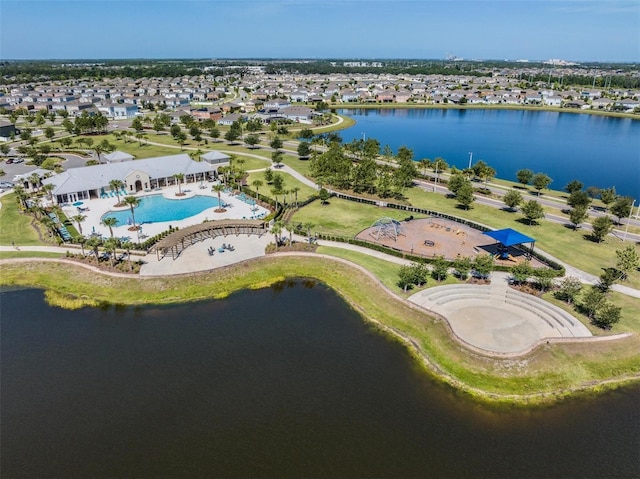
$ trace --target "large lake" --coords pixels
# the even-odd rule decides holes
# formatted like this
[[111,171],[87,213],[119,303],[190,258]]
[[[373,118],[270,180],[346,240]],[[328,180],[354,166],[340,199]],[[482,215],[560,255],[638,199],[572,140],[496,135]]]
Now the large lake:
[[442,157],[450,164],[462,169],[469,165],[469,152],[473,153],[473,161],[483,160],[495,169],[498,177],[514,180],[516,171],[526,168],[547,173],[553,180],[552,189],[561,189],[572,180],[578,179],[588,186],[608,187],[615,186],[618,193],[640,199],[640,121],[628,119],[582,114],[519,110],[441,109],[347,109],[337,111],[356,120],[356,125],[339,133],[347,143],[355,138],[372,137],[377,139],[383,148],[387,143],[396,153],[399,146],[405,145],[413,150],[415,159]]
[[92,478],[163,477],[347,477],[566,478],[638,477],[640,473],[640,386],[589,398],[568,400],[549,408],[522,410],[483,407],[434,382],[418,369],[404,348],[375,332],[331,290],[320,284],[292,280],[275,288],[237,293],[224,300],[163,307],[114,307],[68,311],[46,306],[40,290],[14,290],[1,292],[1,424],[0,465],[3,478],[36,477]]

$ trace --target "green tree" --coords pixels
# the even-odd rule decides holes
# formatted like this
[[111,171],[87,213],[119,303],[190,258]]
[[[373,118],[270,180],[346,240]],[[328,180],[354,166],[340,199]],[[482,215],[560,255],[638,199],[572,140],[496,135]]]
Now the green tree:
[[572,207],[582,206],[587,207],[591,204],[591,199],[586,191],[578,190],[573,192],[572,192],[567,200],[567,204]]
[[461,186],[458,190],[456,194],[456,199],[460,205],[462,205],[467,211],[470,207],[470,206],[475,199],[473,192],[473,188],[469,181],[465,179],[466,183]]
[[306,140],[309,140],[313,138],[314,136],[313,130],[312,130],[309,128],[303,128],[300,132],[299,138]]
[[125,185],[123,181],[117,179],[113,179],[109,181],[109,185],[111,192],[115,192],[117,199],[117,203],[120,204],[120,192]]
[[596,310],[592,323],[600,328],[609,330],[612,326],[620,321],[621,317],[621,308],[608,301],[604,301]]
[[321,188],[319,191],[318,196],[321,201],[321,204],[324,205],[326,204],[330,196],[330,193],[325,188]]
[[518,182],[525,186],[529,185],[533,179],[534,175],[533,171],[529,169],[523,169],[518,171],[517,170],[516,177],[518,181]]
[[520,192],[515,190],[510,190],[503,196],[503,201],[508,208],[512,211],[516,211],[517,207],[521,204],[523,200],[522,196]]
[[572,194],[576,192],[581,191],[584,186],[583,183],[577,180],[572,180],[571,182],[566,185],[565,190],[567,193]]
[[102,239],[96,236],[92,236],[85,241],[86,246],[88,246],[93,251],[96,262],[97,264],[99,261],[99,248],[102,244]]
[[310,145],[306,142],[300,142],[298,146],[297,151],[299,158],[308,158],[310,155],[312,150],[311,149]]
[[552,180],[549,176],[544,173],[538,173],[533,176],[532,183],[534,187],[538,192],[538,196],[540,194],[541,190],[545,189],[551,184]]
[[535,279],[536,284],[539,290],[544,291],[542,292],[549,290],[553,285],[553,280],[555,276],[555,271],[551,268],[537,268],[533,270],[533,275]]
[[622,280],[626,280],[629,272],[637,270],[640,266],[640,258],[635,245],[629,245],[624,248],[615,251],[617,259],[616,264],[616,269],[620,271]]
[[413,282],[414,276],[413,271],[410,265],[402,265],[399,269],[398,274],[399,278],[397,283],[400,288],[402,288],[405,293],[407,292],[408,288],[413,286]]
[[256,134],[250,134],[245,137],[244,141],[247,146],[251,149],[256,147],[260,142],[260,137]]
[[179,125],[177,124],[173,124],[170,128],[170,133],[173,138],[176,139],[177,135],[182,131]]
[[258,199],[259,195],[259,188],[264,184],[261,180],[257,179],[255,180],[253,180],[251,184],[254,188],[256,192],[256,200]]
[[282,148],[283,146],[283,142],[281,138],[276,135],[273,138],[270,142],[270,147],[275,150],[278,150]]
[[486,254],[477,256],[473,262],[473,269],[476,274],[480,277],[485,279],[488,278],[493,267],[494,261],[494,256],[490,254]]
[[53,128],[51,127],[47,127],[44,131],[45,136],[47,139],[51,139],[55,136],[55,132]]
[[110,234],[110,236],[113,240],[114,236],[113,231],[113,227],[117,226],[118,220],[114,217],[104,217],[101,221],[100,223],[104,226],[108,227]]
[[533,269],[531,266],[530,261],[526,260],[515,265],[511,269],[511,277],[513,281],[517,284],[521,284],[527,282],[528,278],[532,275]]
[[448,273],[449,263],[444,257],[440,255],[435,258],[431,264],[432,268],[432,274],[433,278],[440,282],[446,278]]
[[612,231],[613,227],[613,222],[609,216],[602,216],[594,219],[592,223],[592,236],[595,241],[599,243],[603,241],[606,236]]
[[460,256],[455,259],[453,263],[453,267],[458,277],[463,280],[466,279],[472,267],[472,260],[468,257],[462,257]]
[[182,131],[180,131],[175,137],[175,139],[180,146],[182,151],[184,145],[186,142],[187,138],[186,134]]
[[224,191],[225,186],[219,183],[212,186],[212,192],[218,193],[217,194],[219,207],[215,210],[217,211],[221,211],[223,210],[222,205],[223,204],[221,200],[221,192]]
[[581,223],[587,219],[588,215],[587,211],[587,207],[582,205],[578,205],[571,210],[569,214],[569,218],[575,230],[579,227],[580,223]]
[[455,195],[457,195],[458,190],[464,185],[468,184],[471,185],[470,181],[461,174],[453,174],[450,178],[447,184],[447,188]]
[[626,218],[630,215],[633,203],[633,198],[626,196],[619,196],[614,202],[610,209],[611,213],[618,217],[617,223],[621,225],[622,218]]
[[601,289],[596,286],[592,286],[586,290],[583,294],[580,300],[579,305],[579,309],[591,319],[593,319],[597,309],[603,304],[606,299],[606,295]]
[[615,187],[610,187],[612,188],[602,189],[600,191],[600,199],[608,209],[608,205],[616,200],[617,196],[616,192]]
[[578,279],[574,277],[568,276],[561,281],[559,285],[558,289],[554,294],[555,297],[568,303],[569,304],[573,303],[578,295],[582,289],[582,284]]
[[178,190],[178,195],[182,195],[181,186],[183,180],[185,175],[182,173],[178,173],[173,175],[176,180],[176,182],[178,186],[179,192]]
[[82,223],[87,219],[86,215],[78,214],[70,218],[77,224],[79,232],[81,236],[83,235],[82,228]]
[[141,118],[137,115],[133,120],[131,124],[131,126],[136,132],[140,132],[144,130],[144,126],[143,126]]
[[133,196],[126,196],[123,201],[124,204],[129,207],[131,212],[132,218],[132,226],[133,230],[137,230],[138,229],[136,225],[135,217],[135,213],[134,209],[139,206],[140,202],[140,198]]
[[521,208],[521,211],[526,219],[528,220],[528,224],[530,225],[534,224],[536,220],[544,217],[544,212],[543,208],[536,200],[530,200],[525,202]]

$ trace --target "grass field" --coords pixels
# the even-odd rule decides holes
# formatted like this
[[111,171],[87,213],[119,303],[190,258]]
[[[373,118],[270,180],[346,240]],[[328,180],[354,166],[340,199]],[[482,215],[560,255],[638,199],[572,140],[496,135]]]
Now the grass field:
[[[282,175],[283,181],[283,188],[286,190],[290,190],[295,187],[299,187],[298,196],[298,201],[304,201],[315,194],[316,190],[300,182],[286,172],[278,172],[278,174]],[[273,198],[275,197],[271,192],[272,185],[267,184],[264,172],[263,171],[250,173],[247,179],[247,183],[251,189],[256,189],[251,185],[254,180],[261,180],[264,185],[259,188],[258,192],[263,195]],[[289,200],[296,198],[289,195]],[[282,201],[282,195],[279,195],[279,200]]]
[[40,240],[36,231],[31,225],[33,218],[31,215],[20,213],[17,207],[15,194],[12,193],[1,198],[2,207],[0,210],[0,244],[5,245],[10,245],[12,241],[20,245],[39,245],[43,244]]
[[364,268],[376,276],[382,284],[395,294],[404,297],[408,297],[416,292],[426,288],[450,284],[460,284],[461,282],[452,275],[448,275],[445,280],[438,282],[430,277],[427,282],[423,287],[410,289],[405,293],[403,289],[398,286],[398,274],[400,267],[398,264],[366,254],[341,248],[325,246],[319,246],[316,251],[320,254],[324,254],[348,260]]
[[[463,210],[458,208],[455,200],[446,198],[443,195],[425,192],[417,188],[412,188],[405,193],[411,205],[434,210],[465,218],[495,228],[513,228],[536,239],[536,247],[577,268],[597,276],[601,274],[601,268],[615,266],[616,260],[615,251],[631,243],[625,243],[610,236],[599,244],[584,238],[587,232],[580,230],[575,231],[558,224],[543,220],[539,221],[537,225],[530,226],[522,222],[522,215],[474,203],[472,210]],[[631,272],[627,284],[635,288],[640,288],[640,272]]]
[[[302,208],[293,215],[292,221],[304,223],[309,222],[316,225],[313,230],[322,233],[352,237],[361,231],[369,227],[377,220],[384,217],[388,217],[398,220],[402,220],[407,217],[407,213],[403,211],[390,209],[330,197],[328,204],[322,205],[320,201],[316,201]],[[413,214],[416,219],[425,217],[424,216]]]

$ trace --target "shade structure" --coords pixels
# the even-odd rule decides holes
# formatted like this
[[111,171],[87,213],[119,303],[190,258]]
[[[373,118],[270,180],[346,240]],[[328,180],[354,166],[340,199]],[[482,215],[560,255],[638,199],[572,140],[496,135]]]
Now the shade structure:
[[535,243],[535,239],[527,236],[517,231],[510,228],[504,229],[484,232],[485,235],[489,236],[502,244],[507,247],[524,243]]

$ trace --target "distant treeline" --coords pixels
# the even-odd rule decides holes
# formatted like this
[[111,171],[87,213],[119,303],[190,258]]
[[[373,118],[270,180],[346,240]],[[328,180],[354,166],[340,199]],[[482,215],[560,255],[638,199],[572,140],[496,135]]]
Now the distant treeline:
[[537,75],[524,74],[522,79],[534,82],[550,82],[568,85],[593,86],[594,78],[590,70],[610,71],[607,75],[595,77],[595,86],[599,88],[616,88],[635,89],[640,88],[639,66],[635,64],[583,64],[571,68],[585,70],[585,74],[560,75],[561,69],[535,62],[518,64],[513,62],[499,61],[411,60],[354,60],[368,66],[344,66],[345,59],[307,60],[259,59],[253,60],[198,60],[178,59],[156,60],[134,59],[130,60],[87,60],[9,61],[0,62],[0,84],[23,83],[52,80],[95,79],[125,77],[137,79],[141,78],[162,77],[197,76],[205,73],[212,76],[221,76],[231,70],[240,77],[246,74],[250,65],[263,65],[267,74],[286,73],[313,74],[376,74],[443,75],[492,76],[492,70],[505,68],[515,72],[520,68],[530,70],[536,68],[540,71]]

